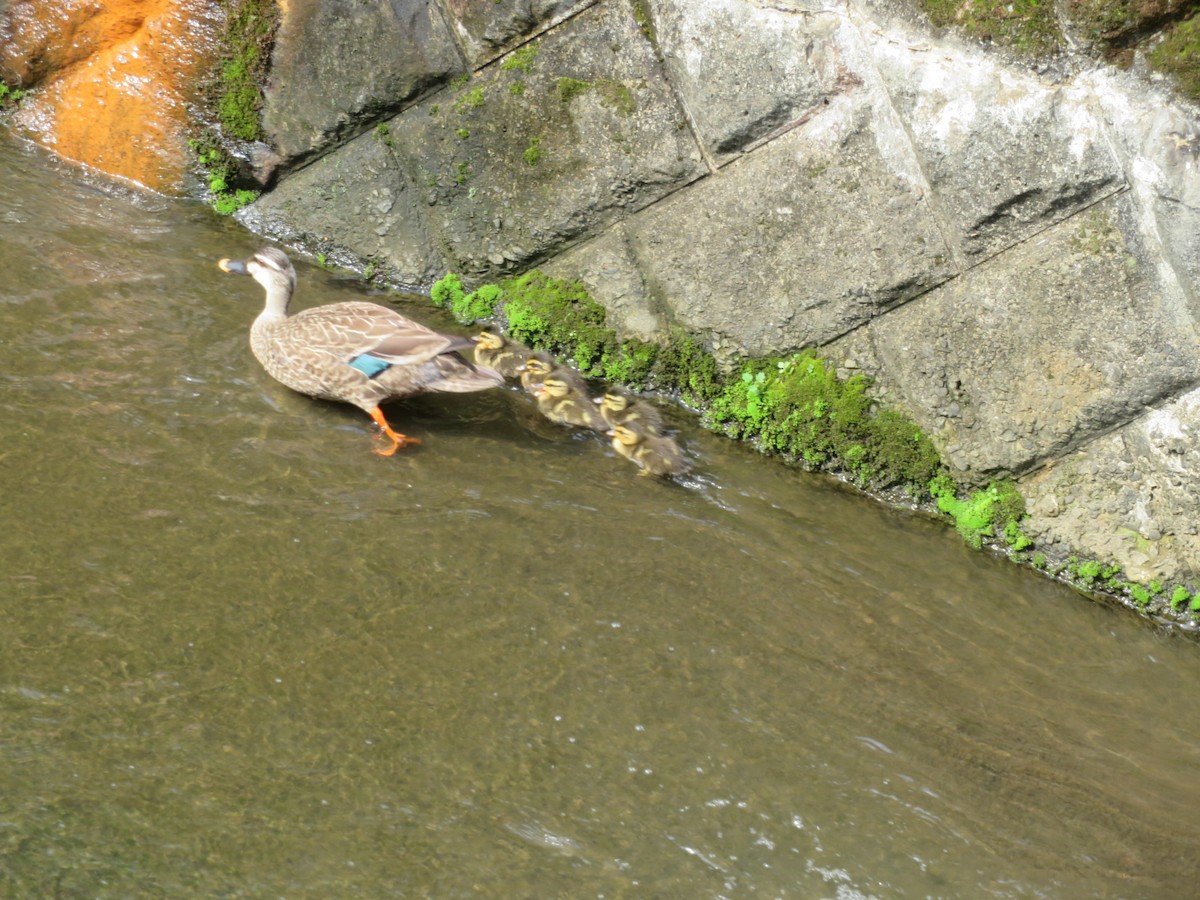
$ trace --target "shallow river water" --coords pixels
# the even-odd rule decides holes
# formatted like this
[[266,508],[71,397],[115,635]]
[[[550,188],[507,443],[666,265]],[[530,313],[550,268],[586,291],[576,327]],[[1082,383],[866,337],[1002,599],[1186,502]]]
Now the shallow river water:
[[[0,895],[7,897],[399,897],[1194,898],[1200,880],[1200,648],[964,545],[948,527],[886,507],[702,431],[684,412],[672,414],[698,471],[685,485],[641,479],[597,437],[572,435],[541,421],[519,391],[418,399],[388,407],[393,424],[425,442],[388,460],[372,454],[373,425],[360,411],[291,395],[256,366],[245,338],[262,299],[256,283],[221,274],[214,261],[259,247],[259,239],[201,206],[120,189],[0,135],[0,593]],[[299,261],[298,307],[369,295],[368,286]],[[421,301],[404,308],[433,325],[454,328]]]

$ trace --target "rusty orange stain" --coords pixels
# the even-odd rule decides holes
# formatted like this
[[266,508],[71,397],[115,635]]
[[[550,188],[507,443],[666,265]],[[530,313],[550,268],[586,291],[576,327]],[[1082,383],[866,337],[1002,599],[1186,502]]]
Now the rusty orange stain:
[[165,193],[182,192],[189,161],[186,138],[189,102],[196,96],[199,80],[214,58],[221,11],[215,0],[68,0],[60,3],[18,2],[10,10],[11,41],[5,42],[0,66],[22,84],[34,85],[14,118],[19,130],[63,156]]

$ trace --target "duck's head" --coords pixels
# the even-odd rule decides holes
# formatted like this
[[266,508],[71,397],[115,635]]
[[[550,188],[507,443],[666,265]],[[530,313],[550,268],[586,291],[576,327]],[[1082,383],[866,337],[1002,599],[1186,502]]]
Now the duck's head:
[[274,247],[268,247],[260,250],[246,260],[235,260],[224,258],[218,261],[218,265],[221,270],[228,273],[249,275],[267,291],[268,295],[279,294],[289,297],[294,290],[296,282],[295,271],[286,254]]
[[478,346],[491,350],[501,350],[505,345],[505,338],[501,335],[488,331],[484,331],[475,337]]

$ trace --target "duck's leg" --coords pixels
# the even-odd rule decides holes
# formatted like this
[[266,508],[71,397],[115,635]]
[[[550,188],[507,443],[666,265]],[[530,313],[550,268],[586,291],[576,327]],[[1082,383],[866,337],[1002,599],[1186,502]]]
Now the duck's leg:
[[392,443],[390,447],[385,449],[375,449],[375,453],[382,456],[392,456],[399,448],[410,445],[419,445],[421,441],[415,438],[408,437],[393,430],[388,423],[379,407],[376,407],[369,412],[372,418],[380,428],[383,435],[389,438]]

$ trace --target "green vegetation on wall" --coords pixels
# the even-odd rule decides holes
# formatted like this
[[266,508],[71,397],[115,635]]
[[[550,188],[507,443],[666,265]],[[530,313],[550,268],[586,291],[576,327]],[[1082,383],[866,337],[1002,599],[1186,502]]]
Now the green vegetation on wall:
[[1175,80],[1180,91],[1192,100],[1200,100],[1200,12],[1189,19],[1178,23],[1168,30],[1162,41],[1149,52],[1148,59],[1153,67],[1168,74]]
[[955,26],[967,35],[982,41],[991,42],[1031,55],[1055,52],[1063,47],[1063,39],[1055,11],[1054,0],[1010,0],[1004,4],[986,0],[917,0],[917,5],[927,13],[932,24],[938,27]]
[[270,53],[279,14],[275,0],[222,0],[221,4],[226,14],[226,27],[221,39],[221,59],[213,88],[215,108],[222,128],[227,135],[244,142],[262,138],[260,115],[262,104],[262,87],[269,67]]

